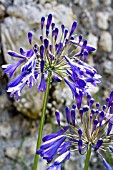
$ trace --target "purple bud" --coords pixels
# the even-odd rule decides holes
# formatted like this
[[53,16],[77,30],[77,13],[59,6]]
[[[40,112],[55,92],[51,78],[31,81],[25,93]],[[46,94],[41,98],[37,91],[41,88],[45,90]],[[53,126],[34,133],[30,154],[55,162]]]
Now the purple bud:
[[52,21],[52,14],[49,14],[48,17],[47,21],[46,30],[48,30]]
[[59,46],[56,42],[55,47],[56,52],[58,50],[58,46]]
[[52,52],[53,46],[51,45],[49,46],[50,52]]
[[80,139],[82,135],[82,130],[80,129],[78,129],[78,134]]
[[70,123],[70,109],[67,105],[65,109],[66,114],[66,118],[68,123]]
[[65,39],[65,45],[68,44],[69,40],[67,39]]
[[64,40],[66,38],[68,33],[68,29],[66,28],[64,32]]
[[51,25],[52,27],[52,31],[54,29],[55,25],[55,23],[52,23]]
[[87,94],[87,104],[90,105],[90,103],[91,95],[89,94]]
[[77,106],[77,108],[80,109],[82,102],[82,92],[80,90],[78,94],[77,91],[75,95]]
[[88,56],[88,51],[86,50],[85,49],[83,53],[84,57],[84,62],[85,62]]
[[83,48],[85,48],[87,44],[87,40],[84,40],[83,45],[82,44]]
[[74,21],[71,28],[70,35],[71,36],[74,32],[77,26],[77,22],[75,21]]
[[92,108],[94,101],[93,97],[92,99],[91,97],[90,104],[90,108]]
[[32,42],[32,36],[33,36],[31,32],[28,32],[28,38],[30,45]]
[[82,147],[82,141],[81,138],[78,142],[78,150],[81,155]]
[[101,139],[99,139],[94,147],[94,149],[95,151],[99,149],[102,145],[103,144],[103,140]]
[[81,42],[83,37],[81,36],[83,35],[79,35],[79,44]]
[[90,106],[86,105],[84,106],[83,107],[83,112],[88,112],[89,111],[89,107]]
[[83,109],[81,107],[79,111],[80,117],[82,120],[83,113]]
[[55,114],[57,121],[57,122],[60,127],[60,115],[59,111],[56,110]]
[[20,48],[20,54],[23,55],[25,54],[25,50],[24,52],[23,48]]
[[110,97],[106,98],[106,106],[110,107],[109,106],[110,102],[110,98],[108,98]]
[[43,36],[41,34],[40,39],[40,41],[43,42]]
[[93,108],[91,111],[91,112],[93,116],[96,112]]
[[44,45],[47,50],[49,44],[49,40],[48,39],[44,39]]
[[45,20],[45,17],[42,17],[41,20],[41,31],[43,29]]
[[102,105],[104,106],[102,107],[104,112],[106,109],[106,105]]
[[61,41],[58,45],[57,53],[58,55],[61,50],[62,50],[63,44]]
[[96,108],[99,109],[100,108],[100,104],[98,103],[96,103]]
[[64,33],[65,26],[63,24],[61,25],[62,33]]
[[34,52],[37,53],[38,52],[37,48],[34,48]]
[[38,44],[34,44],[34,48],[38,48]]
[[94,131],[94,129],[95,131],[98,123],[98,120],[96,118],[93,122],[92,134]]
[[49,32],[49,30],[46,30],[46,35],[48,38]]
[[55,33],[55,42],[57,39],[59,30],[57,29],[59,28],[55,28],[54,32],[55,31],[54,35]]
[[76,109],[76,104],[72,104],[72,108],[75,109]]
[[70,40],[74,40],[74,36],[72,36],[71,35]]
[[45,61],[43,60],[42,59],[40,63],[41,73],[43,73]]
[[75,126],[75,123],[76,113],[74,109],[73,110],[72,108],[71,113],[72,125]]
[[105,118],[104,113],[104,111],[101,111],[99,117],[100,125],[101,123],[104,119]]
[[43,58],[44,56],[44,46],[42,44],[40,47],[40,57]]

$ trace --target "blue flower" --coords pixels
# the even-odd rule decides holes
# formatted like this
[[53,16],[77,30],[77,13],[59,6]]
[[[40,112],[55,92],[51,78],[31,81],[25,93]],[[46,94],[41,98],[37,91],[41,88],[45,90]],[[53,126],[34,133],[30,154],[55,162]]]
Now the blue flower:
[[[57,121],[58,124],[61,129],[53,134],[48,135],[43,138],[43,144],[41,144],[40,148],[37,152],[40,156],[47,160],[50,164],[53,160],[53,164],[46,169],[51,169],[53,170],[59,168],[65,160],[70,159],[70,155],[72,151],[73,152],[77,151],[82,155],[86,153],[89,147],[91,147],[91,150],[98,153],[101,156],[103,163],[107,170],[112,170],[112,168],[103,157],[101,154],[101,151],[106,152],[108,148],[110,152],[113,152],[113,146],[111,146],[113,141],[113,138],[111,132],[112,127],[113,123],[112,118],[113,120],[113,112],[111,115],[110,110],[111,105],[112,107],[113,99],[113,90],[110,94],[109,99],[109,105],[107,106],[103,105],[102,108],[99,103],[95,103],[93,98],[92,98],[90,94],[87,94],[87,101],[88,105],[83,105],[82,102],[82,97],[78,95],[76,104],[72,104],[72,109],[67,106],[65,110],[66,114],[66,120],[68,125],[64,127],[61,124],[60,116],[60,112],[56,110],[55,114]],[[56,160],[53,158],[57,156]]]
[[[39,44],[33,44],[33,34],[30,32],[28,32],[28,40],[32,48],[26,51],[22,48],[20,48],[20,54],[13,51],[9,51],[8,54],[12,57],[18,58],[19,60],[18,62],[8,65],[2,67],[6,68],[4,72],[9,74],[10,79],[14,74],[17,68],[21,66],[21,71],[20,75],[24,77],[21,79],[21,83],[23,82],[24,86],[18,81],[17,85],[13,87],[13,92],[17,91],[21,92],[23,88],[25,85],[25,80],[29,88],[31,88],[34,83],[37,87],[39,92],[40,91],[46,91],[46,80],[50,72],[51,78],[52,78],[59,82],[63,80],[65,81],[71,90],[74,98],[75,97],[76,99],[76,94],[79,93],[79,89],[81,91],[83,95],[86,95],[88,89],[93,87],[97,85],[96,84],[100,82],[100,76],[98,75],[96,70],[87,64],[84,63],[88,56],[88,52],[93,50],[94,52],[95,48],[89,45],[88,46],[87,40],[82,41],[82,35],[78,35],[78,41],[77,43],[73,35],[77,27],[77,22],[75,21],[73,22],[70,30],[68,30],[62,23],[61,28],[61,30],[57,28],[54,22],[52,22],[52,14],[49,14],[46,21],[44,16],[41,19],[41,31],[40,40]],[[74,43],[75,47],[80,47],[80,50],[78,54],[74,49],[74,53],[69,53],[68,49],[72,47]],[[21,72],[26,72],[25,76]],[[10,87],[10,82],[8,87],[9,89]],[[40,83],[37,83],[37,79],[38,81]],[[61,31],[62,35],[59,32]],[[11,89],[9,90],[7,91],[11,91]],[[68,56],[65,55],[68,54]],[[84,56],[84,58],[81,57]]]

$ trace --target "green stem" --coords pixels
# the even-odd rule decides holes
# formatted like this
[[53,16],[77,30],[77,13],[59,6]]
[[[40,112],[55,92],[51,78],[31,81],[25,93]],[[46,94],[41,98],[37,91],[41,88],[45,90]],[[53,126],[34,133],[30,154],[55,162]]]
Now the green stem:
[[[50,85],[51,79],[51,72],[49,72],[47,82],[46,91],[44,95],[43,106],[42,111],[40,124],[38,136],[36,148],[36,150],[38,150],[41,144],[42,137],[43,129],[45,118],[46,109],[47,105],[48,98]],[[33,170],[37,170],[38,164],[39,155],[35,154],[34,162],[33,169]]]
[[91,153],[91,146],[89,144],[89,149],[88,147],[86,158],[85,163],[84,170],[88,170],[90,157]]

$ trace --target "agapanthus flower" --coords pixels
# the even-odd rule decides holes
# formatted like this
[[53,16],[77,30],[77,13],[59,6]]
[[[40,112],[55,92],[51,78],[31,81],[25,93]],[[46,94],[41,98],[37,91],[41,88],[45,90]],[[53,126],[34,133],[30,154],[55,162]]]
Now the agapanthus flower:
[[[59,82],[64,80],[70,88],[74,97],[86,94],[86,91],[94,86],[100,82],[100,75],[98,75],[96,70],[87,64],[85,62],[88,56],[88,53],[94,51],[95,48],[87,44],[87,40],[82,40],[82,35],[73,35],[77,27],[77,22],[75,21],[73,22],[70,31],[62,24],[61,29],[57,28],[55,24],[52,20],[52,14],[48,14],[47,21],[44,16],[41,19],[41,33],[40,38],[38,44],[33,44],[33,35],[30,31],[28,34],[28,38],[31,48],[26,51],[22,48],[20,48],[20,54],[13,51],[9,51],[8,54],[11,56],[19,59],[19,61],[13,64],[5,65],[1,67],[5,68],[4,72],[9,74],[10,79],[15,73],[17,68],[21,66],[21,71],[20,75],[15,78],[9,83],[8,88],[8,92],[11,92],[11,97],[14,96],[19,99],[23,87],[27,84],[30,89],[35,83],[39,91],[46,91],[46,80],[50,72],[52,78]],[[72,51],[72,46],[74,48]],[[75,50],[78,49],[78,51]]]
[[[70,158],[70,153],[78,151],[81,155],[86,154],[87,150],[91,147],[91,150],[99,154],[100,158],[101,158],[103,163],[107,170],[112,170],[113,168],[110,166],[102,155],[105,152],[113,152],[113,135],[111,129],[112,131],[113,121],[113,112],[111,112],[111,108],[113,107],[113,91],[112,91],[106,101],[105,105],[100,106],[100,104],[95,102],[91,95],[87,94],[86,101],[87,101],[87,105],[85,105],[81,104],[78,108],[76,104],[72,104],[72,110],[70,107],[66,106],[65,112],[67,125],[65,126],[61,126],[60,117],[60,113],[59,111],[55,111],[56,119],[61,130],[58,131],[52,134],[46,135],[48,136],[43,137],[43,142],[40,147],[40,148],[36,153],[38,154],[49,163],[53,162],[53,164],[48,167],[47,170],[61,170],[62,163],[66,160]],[[55,157],[58,156],[57,158]]]

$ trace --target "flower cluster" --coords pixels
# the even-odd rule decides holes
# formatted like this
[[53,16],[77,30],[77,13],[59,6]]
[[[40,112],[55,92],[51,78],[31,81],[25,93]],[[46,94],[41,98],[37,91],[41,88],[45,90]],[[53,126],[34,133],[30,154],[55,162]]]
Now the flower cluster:
[[52,134],[43,137],[43,143],[40,147],[40,148],[36,153],[40,155],[44,159],[46,159],[48,163],[51,163],[57,153],[59,155],[54,161],[54,162],[51,166],[46,169],[49,170],[61,170],[62,163],[65,159],[69,159],[70,157],[71,152],[79,151],[81,155],[86,153],[89,148],[94,151],[98,153],[101,157],[104,164],[107,170],[112,170],[112,169],[105,159],[103,157],[100,151],[105,152],[109,149],[109,151],[113,152],[113,134],[111,134],[111,132],[113,124],[113,91],[112,91],[109,96],[106,100],[106,104],[102,106],[101,107],[99,103],[95,103],[93,97],[92,99],[91,95],[87,94],[87,105],[82,105],[81,98],[78,99],[77,106],[74,103],[71,110],[68,106],[65,110],[66,114],[66,120],[68,124],[67,126],[63,127],[61,125],[60,119],[60,115],[59,111],[56,111],[55,113],[58,124],[61,128],[62,129]]
[[[49,14],[46,21],[45,17],[41,17],[41,33],[40,40],[39,44],[33,44],[32,40],[33,36],[31,32],[28,33],[28,38],[31,48],[27,51],[20,47],[20,54],[13,51],[9,51],[8,54],[11,56],[19,59],[19,61],[13,64],[4,65],[1,67],[5,68],[4,72],[9,74],[9,78],[12,78],[17,68],[21,65],[21,73],[10,82],[8,86],[8,92],[12,92],[10,94],[11,98],[13,95],[18,100],[20,96],[22,90],[26,84],[27,84],[30,89],[35,83],[39,91],[46,91],[46,80],[49,74],[53,78],[59,82],[63,79],[68,85],[72,91],[73,97],[81,96],[85,94],[88,89],[100,82],[99,77],[96,70],[87,64],[85,62],[88,56],[88,52],[92,52],[96,49],[90,45],[88,45],[87,40],[83,40],[81,35],[74,35],[74,31],[75,31],[77,27],[77,23],[75,20],[72,24],[70,31],[62,24],[60,29],[57,28],[54,22],[52,22],[52,14]],[[69,51],[72,46],[74,46],[74,50],[69,55]],[[79,52],[75,52],[75,48],[79,50]]]

